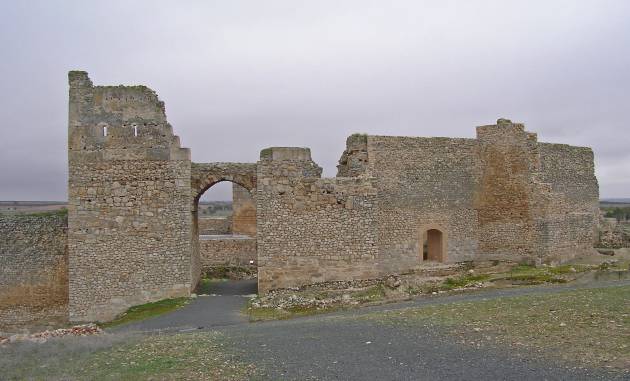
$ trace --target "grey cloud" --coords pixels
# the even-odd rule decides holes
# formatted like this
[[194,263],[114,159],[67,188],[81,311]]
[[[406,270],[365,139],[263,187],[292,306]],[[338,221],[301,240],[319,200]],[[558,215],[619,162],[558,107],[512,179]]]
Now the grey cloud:
[[[184,146],[191,147],[194,161],[256,161],[260,149],[273,145],[309,146],[327,176],[332,176],[347,135],[356,132],[389,135],[444,136],[473,137],[475,125],[491,123],[501,116],[524,122],[542,140],[594,147],[602,197],[630,196],[630,156],[627,149],[630,136],[625,121],[630,93],[630,3],[623,1],[539,1],[521,2],[487,1],[452,2],[444,1],[326,1],[300,2],[288,1],[173,2],[137,1],[86,2],[82,1],[5,2],[0,7],[0,42],[2,47],[0,99],[0,174],[0,199],[65,199],[66,169],[67,70],[86,69],[96,84],[147,84],[166,102],[168,116]],[[229,197],[229,186],[217,190],[219,199]]]

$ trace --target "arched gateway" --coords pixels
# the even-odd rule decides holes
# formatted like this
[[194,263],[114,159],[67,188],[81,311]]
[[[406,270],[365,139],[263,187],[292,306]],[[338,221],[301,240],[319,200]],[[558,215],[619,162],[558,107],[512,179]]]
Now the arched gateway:
[[253,193],[256,188],[256,163],[228,163],[220,162],[218,163],[191,163],[191,186],[194,203],[198,201],[200,196],[209,188],[216,183],[223,181],[229,181],[238,184]]
[[[195,280],[204,273],[217,266],[241,266],[253,267],[258,262],[256,254],[256,203],[255,198],[256,192],[256,164],[250,163],[195,163],[191,163],[192,229],[193,250],[191,262]],[[232,199],[232,214],[228,223],[227,236],[225,231],[219,235],[204,233],[203,226],[200,230],[199,200],[205,192],[219,182],[230,182],[235,185],[232,192],[240,197]],[[200,222],[209,221],[205,219]]]

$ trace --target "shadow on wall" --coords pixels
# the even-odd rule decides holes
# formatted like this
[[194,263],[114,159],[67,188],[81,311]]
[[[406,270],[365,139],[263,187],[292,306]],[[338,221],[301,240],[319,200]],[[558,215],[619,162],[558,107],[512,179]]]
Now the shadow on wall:
[[445,262],[447,259],[447,243],[446,239],[447,235],[441,228],[433,227],[424,229],[421,236],[422,248],[422,261],[441,262]]

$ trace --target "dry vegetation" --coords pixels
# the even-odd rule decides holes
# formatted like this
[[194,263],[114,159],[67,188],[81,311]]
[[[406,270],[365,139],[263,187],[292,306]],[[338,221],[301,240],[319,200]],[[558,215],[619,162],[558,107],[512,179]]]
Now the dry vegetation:
[[184,334],[140,336],[124,336],[120,335],[69,340],[65,339],[54,340],[44,344],[25,344],[0,348],[0,367],[3,380],[22,380],[26,379],[41,380],[250,380],[256,376],[256,370],[253,365],[244,363],[225,346],[221,334],[214,332],[197,332]]
[[569,283],[579,278],[589,276],[596,278],[600,275],[604,276],[613,271],[620,271],[627,275],[628,266],[627,262],[619,262],[614,265],[606,263],[598,265],[574,264],[570,265],[537,267],[526,265],[503,264],[487,267],[475,268],[464,266],[442,269],[429,276],[423,273],[418,274],[411,272],[404,275],[363,281],[333,282],[293,289],[275,290],[264,296],[258,297],[251,301],[246,311],[252,321],[285,319],[302,316],[323,313],[365,305],[378,304],[409,299],[421,295],[426,295],[463,292],[470,290],[485,288],[498,288],[546,284]]
[[430,329],[437,328],[457,337],[461,343],[478,347],[493,346],[508,347],[528,356],[544,356],[586,367],[605,367],[630,372],[630,286],[588,289],[543,295],[512,297],[480,301],[455,303],[373,314],[367,317],[388,324],[402,324],[412,326],[422,326]]

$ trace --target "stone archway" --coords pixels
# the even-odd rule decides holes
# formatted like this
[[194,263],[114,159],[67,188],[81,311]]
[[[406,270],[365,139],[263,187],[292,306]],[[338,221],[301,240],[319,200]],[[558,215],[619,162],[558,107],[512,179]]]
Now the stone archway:
[[[199,216],[199,202],[202,195],[210,188],[219,182],[228,182],[239,185],[245,193],[250,195],[250,205],[253,209],[254,233],[255,231],[255,206],[256,184],[256,164],[244,163],[191,163],[191,198],[193,255],[192,264],[193,272],[196,284],[207,269],[219,265],[211,261],[222,261],[226,258],[234,258],[233,253],[243,247],[247,247],[247,260],[252,259],[257,263],[255,232],[253,237],[248,237],[246,243],[243,239],[235,242],[234,237],[222,236],[216,237],[203,235],[203,241],[200,241]],[[226,266],[235,264],[226,262]],[[218,253],[225,254],[222,258]]]
[[256,189],[256,171],[257,165],[254,163],[191,163],[191,185],[193,201],[196,202],[206,190],[216,183],[223,181],[229,181],[237,184],[248,190],[253,194]]

